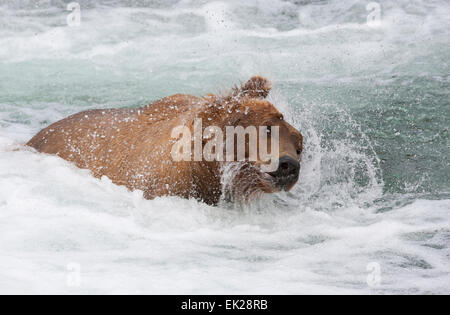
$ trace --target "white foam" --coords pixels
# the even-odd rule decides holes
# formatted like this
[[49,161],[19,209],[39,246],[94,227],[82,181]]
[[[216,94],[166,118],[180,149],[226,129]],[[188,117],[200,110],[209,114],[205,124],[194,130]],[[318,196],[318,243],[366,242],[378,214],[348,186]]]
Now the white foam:
[[[144,200],[139,192],[131,193],[124,188],[113,185],[108,179],[98,180],[58,158],[39,154],[27,150],[11,151],[13,140],[2,138],[0,153],[0,293],[212,293],[320,293],[421,292],[448,293],[449,273],[447,241],[449,236],[450,201],[419,201],[386,214],[376,214],[370,209],[354,206],[330,213],[314,210],[315,205],[307,201],[290,209],[266,207],[245,211],[216,208],[176,198],[162,198],[152,201]],[[381,265],[383,281],[379,288],[373,289],[366,285],[367,264],[374,261]],[[66,278],[72,274],[66,268],[71,262],[81,265],[81,287],[67,287]]]

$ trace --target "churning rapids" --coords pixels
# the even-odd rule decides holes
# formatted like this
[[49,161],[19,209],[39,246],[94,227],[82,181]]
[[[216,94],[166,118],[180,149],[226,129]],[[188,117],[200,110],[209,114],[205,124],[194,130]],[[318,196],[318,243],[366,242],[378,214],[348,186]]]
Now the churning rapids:
[[[367,25],[367,0],[249,0],[245,1],[155,0],[81,0],[81,26],[67,26],[67,0],[0,0],[0,293],[193,293],[238,293],[261,294],[318,293],[431,294],[450,293],[450,100],[450,3],[446,0],[380,0],[380,23]],[[114,185],[106,178],[100,180],[58,158],[23,149],[22,144],[47,125],[76,112],[92,108],[136,107],[177,92],[202,95],[249,78],[253,74],[263,74],[275,83],[270,99],[305,136],[305,150],[300,181],[292,192],[270,196],[243,209],[229,206],[210,207],[192,200],[161,198],[149,202],[141,194]]]

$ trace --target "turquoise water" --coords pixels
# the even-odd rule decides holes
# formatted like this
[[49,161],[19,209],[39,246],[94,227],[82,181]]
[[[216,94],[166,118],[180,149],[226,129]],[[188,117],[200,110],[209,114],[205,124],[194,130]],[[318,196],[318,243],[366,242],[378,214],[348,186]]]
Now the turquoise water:
[[[450,4],[446,1],[380,1],[381,21],[377,26],[367,25],[367,1],[182,1],[81,1],[81,26],[68,27],[66,1],[0,1],[0,218],[1,292],[62,292],[111,293],[115,292],[174,293],[449,293],[450,185],[450,98]],[[50,123],[76,112],[91,108],[136,107],[177,92],[200,95],[225,89],[258,73],[266,76],[275,83],[270,99],[305,136],[305,152],[300,182],[292,193],[268,197],[262,203],[240,211],[211,207],[171,197],[146,202],[140,195],[110,184],[106,178],[100,181],[58,159],[24,151],[12,151]],[[76,288],[66,285],[66,265],[73,262],[81,264],[83,284]],[[381,285],[368,286],[366,265],[373,261],[381,265]]]

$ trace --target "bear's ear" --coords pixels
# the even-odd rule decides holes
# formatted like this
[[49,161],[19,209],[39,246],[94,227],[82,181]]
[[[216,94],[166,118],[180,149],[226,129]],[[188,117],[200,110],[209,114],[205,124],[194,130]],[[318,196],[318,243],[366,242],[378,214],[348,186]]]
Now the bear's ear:
[[263,99],[267,97],[272,87],[271,82],[267,79],[261,76],[254,76],[246,83],[240,87],[235,88],[233,95],[236,97],[243,97]]

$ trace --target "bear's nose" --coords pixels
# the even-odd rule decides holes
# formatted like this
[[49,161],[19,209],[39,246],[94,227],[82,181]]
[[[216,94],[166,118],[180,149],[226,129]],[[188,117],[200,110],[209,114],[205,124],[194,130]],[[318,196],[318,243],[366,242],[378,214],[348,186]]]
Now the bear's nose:
[[289,187],[296,183],[299,177],[300,165],[299,161],[289,156],[284,156],[279,159],[279,165],[277,171],[268,174],[272,175],[271,176],[275,177],[277,181],[279,186],[284,189]]

